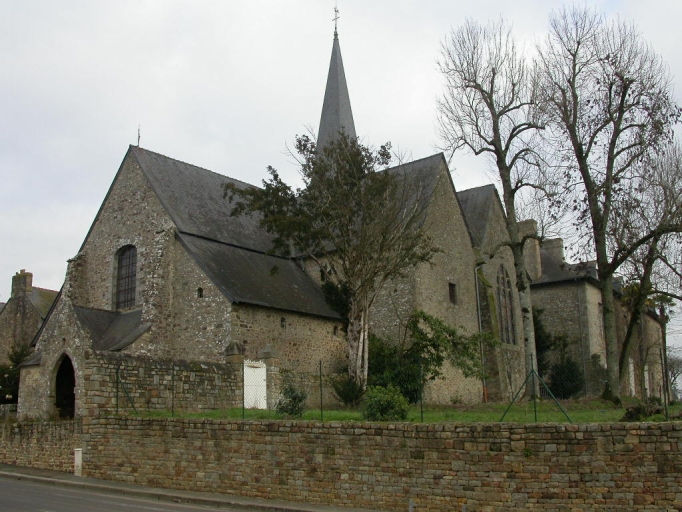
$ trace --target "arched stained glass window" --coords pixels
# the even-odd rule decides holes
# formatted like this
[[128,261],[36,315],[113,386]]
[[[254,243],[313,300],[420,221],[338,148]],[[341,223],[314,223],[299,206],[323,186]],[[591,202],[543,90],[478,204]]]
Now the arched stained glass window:
[[497,276],[497,308],[500,336],[501,343],[516,344],[516,338],[513,301],[512,284],[508,274],[504,267],[500,266]]
[[136,246],[128,245],[120,249],[117,254],[116,291],[115,297],[116,309],[127,309],[135,306],[136,292],[136,279],[137,255]]

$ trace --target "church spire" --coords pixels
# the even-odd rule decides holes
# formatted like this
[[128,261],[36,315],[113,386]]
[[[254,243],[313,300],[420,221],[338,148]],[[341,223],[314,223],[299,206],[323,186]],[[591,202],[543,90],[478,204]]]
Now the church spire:
[[333,46],[324,99],[317,139],[317,147],[322,148],[341,131],[352,138],[356,137],[355,129],[339,43],[336,23],[338,19],[338,9],[335,8],[335,24]]

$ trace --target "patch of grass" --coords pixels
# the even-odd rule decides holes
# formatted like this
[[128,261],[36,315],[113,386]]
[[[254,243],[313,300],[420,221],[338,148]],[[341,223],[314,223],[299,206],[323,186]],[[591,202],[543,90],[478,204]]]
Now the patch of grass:
[[[424,422],[432,423],[441,422],[483,423],[494,423],[499,422],[509,403],[488,403],[483,404],[428,407],[424,408]],[[637,402],[625,403],[623,407],[617,408],[611,402],[598,400],[569,400],[561,402],[562,407],[566,410],[573,423],[609,423],[618,422],[623,415],[626,407]],[[176,412],[173,416],[170,411],[141,411],[140,416],[152,418],[166,418],[175,417],[200,419],[265,420],[276,420],[284,418],[273,410],[250,409],[234,408],[230,409],[192,412]],[[536,414],[538,422],[567,423],[568,419],[552,400],[537,400],[535,409],[533,401],[519,400],[508,411],[504,421],[514,423],[534,423]],[[324,421],[364,421],[361,409],[345,409],[323,410]],[[676,404],[668,408],[671,421],[682,421],[682,404]],[[321,417],[319,409],[310,409],[305,411],[301,419],[319,422]],[[409,411],[407,422],[421,422],[421,412],[419,406],[412,406]],[[658,415],[648,421],[664,421],[664,416]]]

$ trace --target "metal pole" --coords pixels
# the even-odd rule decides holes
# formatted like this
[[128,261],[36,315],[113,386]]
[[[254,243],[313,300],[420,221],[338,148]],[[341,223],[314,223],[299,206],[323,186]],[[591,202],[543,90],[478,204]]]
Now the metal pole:
[[534,414],[535,421],[537,424],[538,419],[537,418],[537,396],[536,391],[535,376],[536,372],[534,366],[534,364],[531,357],[531,367],[533,375],[532,376],[532,394],[533,398]]
[[322,423],[324,421],[323,412],[323,381],[322,360],[320,360],[319,363],[319,379],[320,401],[320,413]]
[[174,364],[172,359],[171,362],[171,414],[173,418],[174,416],[174,410],[175,390],[175,385]]
[[245,385],[246,387],[245,377],[244,364],[243,361],[241,366],[242,370],[242,419],[245,419]]
[[421,362],[420,363],[420,414],[422,424],[424,421],[424,419],[423,396],[424,392],[424,385],[425,385],[423,377],[423,366]]
[[660,354],[662,375],[663,389],[663,399],[665,415],[666,421],[669,421],[669,413],[668,406],[669,398],[668,394],[667,373],[667,369],[665,366],[665,361],[663,353],[663,348],[659,349]]
[[120,364],[116,366],[115,378],[116,398],[116,413],[118,416],[119,410],[119,372]]

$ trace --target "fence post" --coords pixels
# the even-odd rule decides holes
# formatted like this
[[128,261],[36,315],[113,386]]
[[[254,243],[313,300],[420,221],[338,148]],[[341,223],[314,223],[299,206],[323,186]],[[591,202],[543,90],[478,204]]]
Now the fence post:
[[320,401],[320,411],[321,419],[322,423],[324,421],[323,410],[323,381],[322,360],[320,360],[319,363],[319,379]]
[[116,413],[118,416],[119,410],[119,376],[120,362],[116,367],[115,375],[115,379],[116,401]]
[[74,448],[74,476],[78,477],[82,477],[82,448]]

